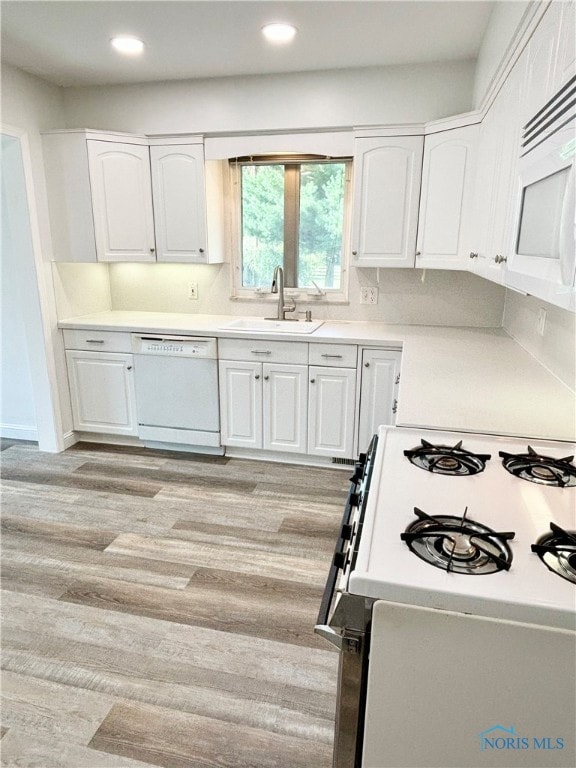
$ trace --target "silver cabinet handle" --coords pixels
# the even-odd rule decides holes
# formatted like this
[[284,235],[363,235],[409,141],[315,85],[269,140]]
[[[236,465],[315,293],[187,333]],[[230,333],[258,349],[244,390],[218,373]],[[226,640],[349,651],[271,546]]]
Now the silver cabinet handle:
[[342,359],[343,356],[339,354],[322,354],[321,357],[328,359]]
[[507,257],[502,256],[502,255],[499,254],[494,257],[494,260],[496,264],[499,264],[507,262]]
[[251,350],[252,355],[253,354],[260,355],[270,355],[273,353],[269,350]]
[[155,252],[155,248],[153,247],[150,248],[150,253],[154,253]]
[[269,380],[269,376],[267,374],[265,377],[264,375],[264,380],[267,381]]
[[203,248],[199,248],[199,253],[204,253],[205,249]]
[[392,408],[392,413],[396,414],[397,411],[398,401],[399,400],[395,399],[394,400]]
[[310,383],[314,384],[315,383],[315,379],[310,379]]
[[416,251],[415,255],[418,257],[419,256],[421,256],[421,251]]
[[398,385],[400,382],[400,374],[398,374],[395,380],[395,385]]
[[370,362],[365,362],[364,365],[364,367],[368,368],[369,366],[370,368]]
[[469,254],[469,258],[471,259],[475,259],[478,258],[479,254],[476,252],[470,252]]
[[259,380],[260,379],[260,375],[256,374],[255,377],[256,380]]
[[353,250],[352,253],[353,256],[357,256],[357,252],[358,254],[357,250]]
[[86,343],[103,344],[105,343],[105,340],[99,339],[86,339]]
[[127,365],[127,369],[128,371],[132,370],[132,367],[134,366],[130,365],[128,367]]

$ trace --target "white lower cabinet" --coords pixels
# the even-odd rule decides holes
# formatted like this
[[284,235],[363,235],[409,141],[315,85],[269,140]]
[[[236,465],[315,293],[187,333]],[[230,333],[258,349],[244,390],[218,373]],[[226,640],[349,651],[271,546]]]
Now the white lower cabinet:
[[352,458],[354,450],[354,423],[356,395],[356,369],[314,366],[309,366],[309,401],[308,454],[341,458]]
[[67,350],[66,353],[74,428],[79,431],[96,432],[132,436],[138,436],[138,428],[133,370],[133,359],[131,354],[96,352],[77,350]]
[[372,437],[380,425],[394,424],[396,419],[396,412],[400,375],[401,351],[394,350],[362,348],[361,353],[360,398],[358,429],[358,452],[366,451]]
[[221,442],[225,446],[339,458],[353,458],[357,386],[356,379],[357,346],[350,344],[312,344],[297,342],[269,342],[258,340],[220,339],[219,347],[222,358],[219,362],[219,375],[221,422]]
[[223,445],[285,452],[306,453],[307,412],[307,366],[221,360],[219,364],[221,417],[221,441]]
[[225,445],[252,448],[262,448],[262,364],[238,361],[219,361],[220,414],[221,418],[221,443]]

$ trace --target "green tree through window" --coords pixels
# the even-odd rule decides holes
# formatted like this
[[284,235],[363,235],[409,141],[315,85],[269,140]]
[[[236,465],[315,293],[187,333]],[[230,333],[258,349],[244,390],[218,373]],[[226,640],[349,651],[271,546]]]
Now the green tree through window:
[[241,167],[241,222],[242,286],[249,288],[265,287],[269,285],[274,267],[278,264],[283,265],[288,277],[287,284],[293,287],[312,287],[313,283],[324,289],[339,289],[341,285],[341,270],[343,239],[346,172],[346,161],[323,162],[243,163]]

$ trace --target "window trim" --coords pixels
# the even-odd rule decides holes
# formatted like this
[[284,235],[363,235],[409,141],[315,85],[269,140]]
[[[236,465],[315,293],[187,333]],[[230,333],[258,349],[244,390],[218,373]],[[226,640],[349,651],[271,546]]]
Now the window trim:
[[[342,237],[341,274],[341,286],[337,289],[322,289],[319,293],[315,288],[301,287],[286,287],[284,294],[302,302],[317,303],[349,303],[348,293],[349,285],[349,259],[351,236],[352,202],[352,157],[334,157],[315,155],[275,153],[271,155],[258,155],[233,158],[229,159],[230,181],[231,264],[232,272],[231,298],[237,300],[277,302],[277,295],[271,293],[272,274],[270,278],[270,287],[249,288],[242,286],[242,261],[241,176],[242,163],[298,165],[308,162],[320,163],[325,162],[343,162],[345,166],[344,215]],[[298,243],[290,233],[288,240],[289,247],[295,256]],[[299,196],[299,187],[293,176],[288,182],[296,186],[292,201]],[[287,217],[285,208],[284,227],[286,240],[287,218],[294,220],[295,216],[294,211]],[[294,258],[293,276],[285,267],[289,278],[296,278],[297,263]]]

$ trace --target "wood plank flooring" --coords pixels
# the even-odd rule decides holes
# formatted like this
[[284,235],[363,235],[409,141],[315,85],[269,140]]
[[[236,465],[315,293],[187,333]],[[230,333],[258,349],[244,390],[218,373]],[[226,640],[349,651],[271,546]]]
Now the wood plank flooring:
[[330,767],[338,655],[312,632],[347,491],[347,471],[151,450],[80,443],[61,454],[40,453],[34,443],[11,441],[1,442],[2,524],[2,672],[0,750],[2,766],[25,768],[322,768]]

